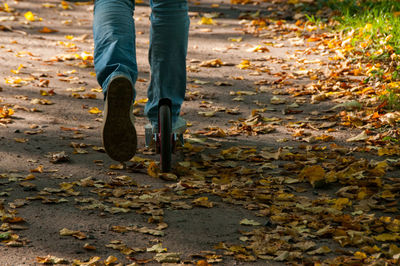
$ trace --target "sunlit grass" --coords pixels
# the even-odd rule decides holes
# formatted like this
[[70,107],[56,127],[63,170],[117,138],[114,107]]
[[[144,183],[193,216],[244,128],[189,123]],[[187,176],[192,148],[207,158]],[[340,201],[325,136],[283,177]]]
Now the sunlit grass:
[[[392,0],[317,0],[314,4],[312,8],[317,18],[319,12],[324,8],[329,7],[332,11],[333,16],[329,18],[337,23],[336,29],[351,34],[353,45],[358,45],[360,49],[371,53],[366,53],[367,57],[380,59],[389,56],[394,53],[400,54],[400,1]],[[307,18],[314,18],[314,15]]]
[[400,2],[392,0],[377,1],[367,0],[329,0],[327,5],[338,14],[333,18],[339,22],[338,28],[347,32],[354,31],[353,40],[354,42],[363,43],[360,48],[371,49],[375,51],[369,56],[378,58],[387,56],[394,52],[397,54],[400,53]]
[[383,49],[382,51],[371,55],[378,57],[384,54],[390,53],[392,50],[396,53],[400,53],[400,2],[391,0],[381,1],[373,1],[369,0],[365,1],[347,0],[344,1],[332,0],[328,2],[332,9],[339,11],[339,15],[334,18],[341,23],[340,24],[339,28],[346,31],[355,30],[354,41],[361,42],[370,40],[369,48],[373,48],[376,50]]

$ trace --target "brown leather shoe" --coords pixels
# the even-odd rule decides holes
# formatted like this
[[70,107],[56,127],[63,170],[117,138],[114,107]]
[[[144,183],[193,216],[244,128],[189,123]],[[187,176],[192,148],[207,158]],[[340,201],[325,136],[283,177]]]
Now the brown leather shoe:
[[102,136],[103,138],[103,145],[107,154],[113,159],[120,162],[124,162],[130,160],[135,155],[137,146],[137,134],[134,126],[133,105],[133,86],[129,79],[122,76],[116,76],[110,82],[107,91],[104,112]]

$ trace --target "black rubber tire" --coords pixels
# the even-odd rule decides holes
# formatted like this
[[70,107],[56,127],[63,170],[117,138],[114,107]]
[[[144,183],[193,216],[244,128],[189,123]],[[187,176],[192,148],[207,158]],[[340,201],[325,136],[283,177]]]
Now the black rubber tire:
[[159,107],[159,119],[160,141],[160,156],[161,170],[164,174],[171,171],[172,155],[172,119],[171,110],[169,106],[164,104]]

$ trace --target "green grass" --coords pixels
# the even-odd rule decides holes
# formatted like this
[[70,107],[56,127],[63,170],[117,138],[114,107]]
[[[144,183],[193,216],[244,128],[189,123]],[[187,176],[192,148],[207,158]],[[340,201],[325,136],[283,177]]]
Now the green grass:
[[[386,45],[390,45],[396,54],[400,54],[400,1],[392,0],[327,0],[317,0],[312,7],[308,6],[303,8],[306,11],[318,14],[318,10],[328,7],[334,11],[334,15],[333,19],[339,22],[338,29],[347,32],[355,31],[353,43],[362,42],[369,37],[372,41],[368,48],[376,51],[382,48]],[[388,56],[386,52],[380,55],[375,55],[376,58]],[[314,14],[307,17],[314,18]],[[385,42],[385,38],[391,39]]]
[[393,110],[396,111],[400,110],[400,97],[399,90],[398,88],[396,89],[387,89],[387,93],[379,97],[381,101],[386,101],[386,105],[387,104],[385,108],[389,110]]

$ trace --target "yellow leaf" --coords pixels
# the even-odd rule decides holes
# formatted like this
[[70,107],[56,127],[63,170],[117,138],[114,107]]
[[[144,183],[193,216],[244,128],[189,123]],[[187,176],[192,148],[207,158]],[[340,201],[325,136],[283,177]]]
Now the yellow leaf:
[[175,174],[171,173],[160,173],[159,176],[160,179],[167,181],[175,181],[177,180],[177,176]]
[[388,233],[385,233],[375,236],[374,237],[375,240],[380,241],[384,241],[382,242],[389,241],[395,241],[400,240],[400,238],[399,234],[392,234]]
[[92,92],[96,92],[101,93],[102,91],[102,89],[100,88],[92,88],[91,90]]
[[42,96],[47,96],[50,94],[48,92],[44,90],[40,90],[41,97]]
[[242,42],[243,40],[243,38],[241,37],[237,38],[229,38],[228,40],[232,42]]
[[213,203],[209,201],[208,202],[208,197],[199,197],[201,198],[196,198],[198,199],[193,200],[193,204],[195,204],[197,206],[209,208],[213,207]]
[[16,69],[18,70],[11,70],[11,72],[15,74],[19,74],[20,70],[25,67],[23,66],[25,65],[20,64],[18,68]]
[[347,206],[351,206],[352,202],[347,198],[339,198],[334,200],[334,205],[333,207],[338,210],[342,210],[343,209]]
[[399,255],[400,253],[400,248],[395,245],[396,244],[391,244],[389,247],[389,255],[392,257],[396,256],[394,255]]
[[65,228],[64,228],[60,230],[59,234],[62,236],[71,236],[76,233],[80,231],[76,231]]
[[293,199],[295,195],[294,194],[281,192],[282,193],[277,194],[275,199],[279,201],[287,201]]
[[206,117],[214,117],[216,113],[216,111],[209,111],[207,112],[198,112],[199,115]]
[[381,194],[381,196],[380,197],[385,199],[389,199],[390,201],[390,199],[394,200],[396,197],[396,195],[392,193],[392,192],[388,190],[384,190]]
[[84,52],[86,51],[82,52],[80,56],[82,60],[93,60],[93,54],[89,52]]
[[197,23],[200,25],[214,25],[215,23],[212,18],[202,17],[200,21]]
[[148,98],[144,98],[136,100],[134,104],[136,105],[139,104],[147,103],[148,102]]
[[255,226],[259,226],[262,224],[253,220],[250,220],[246,218],[244,220],[243,218],[240,222],[241,225]]
[[68,9],[72,9],[69,4],[65,1],[61,1],[61,7],[66,10]]
[[8,5],[7,3],[4,3],[4,11],[9,13],[13,11],[12,10]]
[[62,258],[60,258],[53,256],[49,255],[45,257],[36,257],[36,261],[41,264],[67,264],[70,263],[66,260]]
[[318,165],[313,165],[315,166],[307,166],[303,168],[299,175],[299,179],[303,180],[306,179],[307,179],[314,188],[322,186],[324,183],[325,171],[322,167]]
[[28,139],[24,138],[14,138],[15,141],[19,143],[24,143],[28,141]]
[[32,99],[31,102],[33,104],[49,105],[50,105],[54,104],[50,101],[45,99],[41,99],[35,98],[36,99]]
[[35,21],[35,17],[33,13],[30,11],[29,11],[25,13],[24,16],[28,21]]
[[35,176],[32,174],[30,174],[26,176],[24,180],[31,180],[35,179]]
[[150,177],[158,178],[158,176],[160,172],[160,170],[158,166],[155,162],[151,162],[148,167],[148,175],[152,176]]
[[240,69],[246,69],[250,68],[251,64],[249,60],[242,60],[242,62],[238,65],[236,66]]
[[57,6],[55,4],[45,3],[41,5],[46,8],[53,8]]
[[98,114],[103,112],[96,107],[93,107],[89,109],[89,113],[94,114]]
[[110,265],[118,261],[118,260],[117,258],[113,256],[110,256],[104,261],[105,265]]
[[8,108],[0,107],[0,118],[7,118],[11,117],[14,113],[14,110],[10,108]]
[[329,247],[325,246],[323,246],[315,250],[308,252],[306,253],[310,255],[325,254],[332,252],[332,251]]
[[357,198],[358,200],[362,200],[366,198],[368,196],[367,189],[364,187],[362,187],[357,194]]
[[247,50],[249,52],[269,52],[270,50],[266,47],[262,45],[257,45],[259,46],[256,46]]
[[388,167],[388,163],[384,160],[376,164],[375,168],[370,170],[370,173],[374,176],[384,176]]
[[112,166],[111,164],[109,168],[115,170],[123,170],[125,168],[124,164],[120,164],[116,165],[113,164]]
[[220,67],[224,65],[224,63],[220,60],[222,59],[212,59],[214,60],[205,61],[201,62],[199,66],[202,67]]
[[222,129],[217,127],[215,128],[210,129],[210,131],[204,133],[205,136],[214,137],[219,137],[223,138],[227,136],[227,133]]
[[367,23],[363,29],[364,32],[369,31],[371,31],[373,27],[374,26],[370,23]]
[[85,266],[92,265],[96,265],[95,263],[99,261],[101,258],[97,256],[90,258],[90,260],[85,262],[83,262],[79,260],[75,260],[73,261],[73,265]]
[[39,18],[30,11],[26,12],[24,15],[25,19],[32,22],[35,21],[41,21],[42,19],[43,18]]
[[70,183],[64,182],[60,184],[61,189],[66,190],[67,190],[71,189],[74,185],[74,183]]
[[359,259],[366,259],[367,257],[366,253],[358,251],[354,253],[354,256]]

